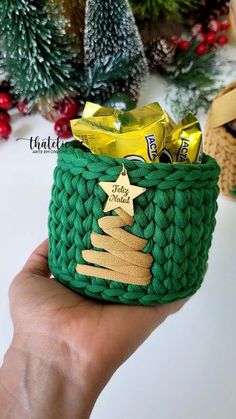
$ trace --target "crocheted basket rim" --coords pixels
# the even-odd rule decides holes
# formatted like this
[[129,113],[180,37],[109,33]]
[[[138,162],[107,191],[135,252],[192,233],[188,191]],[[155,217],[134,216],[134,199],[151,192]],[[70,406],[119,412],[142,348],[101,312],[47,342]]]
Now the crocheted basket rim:
[[89,150],[84,147],[76,140],[70,142],[63,145],[60,150],[58,154],[58,165],[66,166],[66,170],[72,169],[76,167],[76,161],[82,158],[91,162],[111,163],[111,161],[116,162],[118,166],[125,164],[126,168],[132,170],[136,168],[148,168],[150,172],[154,171],[161,168],[168,172],[172,172],[177,170],[192,171],[192,170],[207,171],[212,169],[216,169],[217,164],[214,158],[210,156],[203,153],[202,160],[202,164],[196,163],[165,163],[161,162],[155,163],[148,163],[136,160],[130,160],[126,158],[116,158],[104,155],[96,155],[92,154]]

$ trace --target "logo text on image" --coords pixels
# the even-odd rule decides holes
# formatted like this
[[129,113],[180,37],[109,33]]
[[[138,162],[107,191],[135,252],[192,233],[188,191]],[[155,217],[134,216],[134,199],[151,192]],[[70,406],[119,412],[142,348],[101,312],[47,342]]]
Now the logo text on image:
[[40,136],[36,136],[34,137],[32,136],[28,138],[26,137],[21,137],[16,139],[16,141],[28,141],[29,145],[29,149],[34,153],[40,154],[53,153],[57,153],[58,151],[64,143],[63,139],[59,137],[55,138],[51,138],[49,135],[47,138],[40,138]]

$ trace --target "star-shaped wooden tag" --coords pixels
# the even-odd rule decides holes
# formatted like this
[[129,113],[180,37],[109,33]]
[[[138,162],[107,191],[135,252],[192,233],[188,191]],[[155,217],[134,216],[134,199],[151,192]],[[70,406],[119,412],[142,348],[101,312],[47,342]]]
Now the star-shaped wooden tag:
[[118,208],[122,208],[125,212],[132,216],[134,215],[134,211],[133,200],[140,195],[146,191],[147,189],[132,185],[131,184],[124,164],[122,170],[118,178],[115,182],[99,182],[100,187],[105,191],[108,196],[108,198],[103,212],[107,212]]

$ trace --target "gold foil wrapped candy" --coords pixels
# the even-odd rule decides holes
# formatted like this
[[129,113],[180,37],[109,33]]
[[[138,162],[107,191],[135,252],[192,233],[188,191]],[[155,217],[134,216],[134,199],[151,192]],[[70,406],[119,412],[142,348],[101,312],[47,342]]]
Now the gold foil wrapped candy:
[[87,102],[81,119],[71,120],[71,126],[74,137],[80,141],[95,154],[101,154],[116,157],[138,160],[149,163],[154,162],[192,163],[201,161],[202,134],[199,122],[192,114],[188,114],[180,123],[176,125],[164,109],[156,102],[127,112],[103,107],[93,103]]
[[88,102],[85,107],[84,112],[81,119],[72,120],[71,124],[73,135],[92,151],[93,153],[138,160],[146,162],[158,162],[160,154],[164,146],[164,140],[167,132],[169,132],[173,126],[173,122],[166,112],[164,111],[158,103],[152,103],[142,108],[138,108],[131,111],[125,112],[102,107]]
[[165,142],[165,146],[164,153],[169,154],[170,162],[177,163],[193,163],[195,162],[200,163],[202,159],[202,133],[200,125],[198,120],[193,114],[189,113],[173,130],[167,138]]

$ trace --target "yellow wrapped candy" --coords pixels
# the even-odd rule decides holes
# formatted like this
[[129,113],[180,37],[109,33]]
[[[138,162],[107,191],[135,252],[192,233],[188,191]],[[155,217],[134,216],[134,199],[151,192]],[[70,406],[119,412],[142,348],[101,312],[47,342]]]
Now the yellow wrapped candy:
[[143,107],[126,112],[102,107],[93,103],[87,102],[81,119],[71,120],[71,126],[74,137],[80,141],[94,153],[106,155],[113,157],[118,157],[144,161],[145,162],[158,162],[161,153],[164,147],[165,138],[169,135],[171,130],[175,125],[169,116],[161,107],[158,103],[153,103]]
[[193,114],[189,113],[179,124],[175,126],[170,134],[166,139],[165,146],[161,157],[161,161],[164,161],[163,156],[165,156],[165,161],[176,163],[193,163],[195,162],[200,163],[202,160],[202,133],[200,125],[198,120]]

